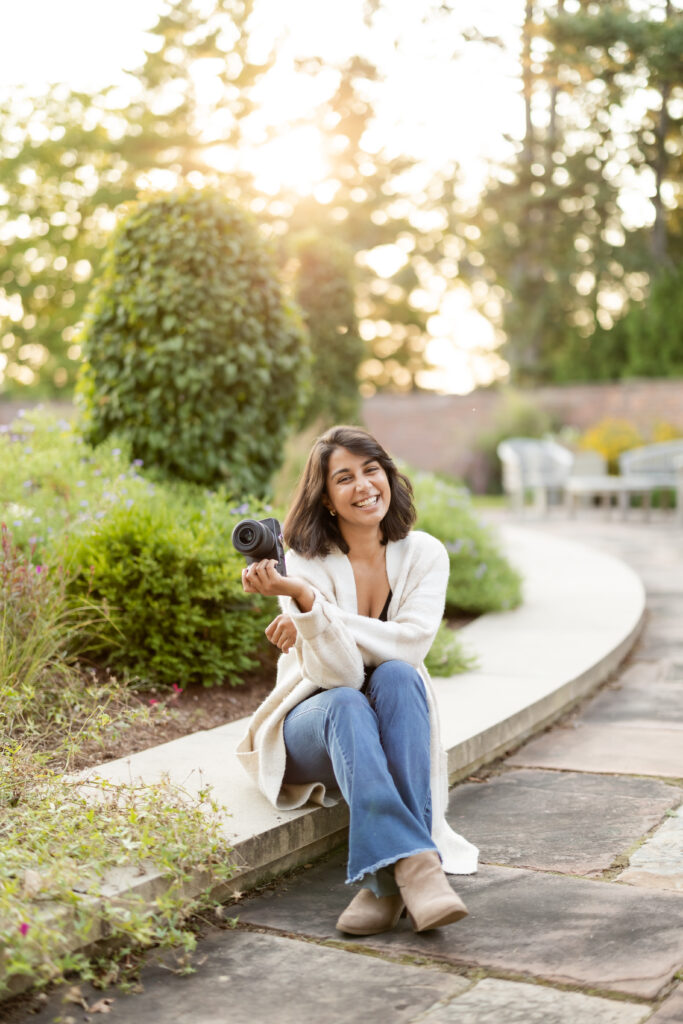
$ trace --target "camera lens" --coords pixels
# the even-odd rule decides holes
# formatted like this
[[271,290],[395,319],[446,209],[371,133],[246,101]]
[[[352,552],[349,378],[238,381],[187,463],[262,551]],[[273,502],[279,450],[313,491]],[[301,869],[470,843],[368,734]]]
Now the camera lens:
[[244,520],[236,525],[233,531],[232,538],[233,546],[241,553],[255,559],[271,558],[274,545],[274,539],[272,534],[261,522],[254,520]]

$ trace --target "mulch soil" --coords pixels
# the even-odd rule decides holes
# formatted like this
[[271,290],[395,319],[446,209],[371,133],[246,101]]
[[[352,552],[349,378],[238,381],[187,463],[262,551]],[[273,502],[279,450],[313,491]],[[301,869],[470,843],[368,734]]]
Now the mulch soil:
[[[99,742],[85,745],[72,765],[72,769],[82,769],[130,755],[153,746],[157,746],[196,732],[210,729],[250,715],[269,694],[274,684],[278,651],[274,648],[262,658],[261,666],[245,677],[243,684],[206,687],[199,685],[190,685],[177,690],[152,690],[130,696],[128,701],[150,710],[150,715],[120,731],[113,729]],[[115,708],[109,711],[115,718]]]

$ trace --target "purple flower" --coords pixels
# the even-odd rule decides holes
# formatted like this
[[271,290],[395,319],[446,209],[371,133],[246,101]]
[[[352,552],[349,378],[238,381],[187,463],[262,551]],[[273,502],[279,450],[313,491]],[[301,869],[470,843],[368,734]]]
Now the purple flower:
[[129,509],[133,506],[134,502],[134,500],[132,499],[128,499],[125,503],[126,508]]
[[463,542],[460,538],[453,542],[446,542],[445,546],[450,554],[458,554],[463,546]]
[[119,448],[114,448],[112,451],[112,455],[115,456],[117,456],[121,454],[121,449]]
[[484,563],[480,563],[475,571],[475,578],[479,579],[486,573],[487,569],[487,565]]
[[26,922],[22,922],[19,927],[20,934],[25,937],[29,929],[29,924]]
[[248,503],[243,503],[235,508],[230,510],[230,514],[240,515],[244,515],[249,512],[249,507]]
[[137,467],[141,467],[144,465],[144,461],[141,459],[134,459],[132,463],[132,465]]
[[39,574],[43,571],[45,567],[42,565],[36,565],[35,568],[36,573]]

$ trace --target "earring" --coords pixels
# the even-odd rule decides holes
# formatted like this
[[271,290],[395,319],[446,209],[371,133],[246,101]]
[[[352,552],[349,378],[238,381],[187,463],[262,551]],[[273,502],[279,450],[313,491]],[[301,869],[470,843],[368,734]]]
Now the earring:
[[330,509],[330,515],[334,518],[337,514],[335,510],[334,509]]

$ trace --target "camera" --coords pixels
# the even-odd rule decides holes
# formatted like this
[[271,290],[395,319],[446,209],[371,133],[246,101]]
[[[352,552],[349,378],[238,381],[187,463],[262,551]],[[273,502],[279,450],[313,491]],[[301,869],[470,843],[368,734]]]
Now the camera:
[[237,551],[244,555],[248,564],[265,559],[274,559],[278,562],[276,568],[282,577],[286,575],[284,548],[280,524],[276,518],[267,518],[260,521],[249,519],[242,520],[235,527],[232,534],[232,544]]

